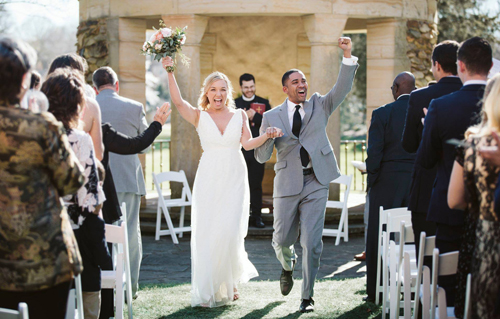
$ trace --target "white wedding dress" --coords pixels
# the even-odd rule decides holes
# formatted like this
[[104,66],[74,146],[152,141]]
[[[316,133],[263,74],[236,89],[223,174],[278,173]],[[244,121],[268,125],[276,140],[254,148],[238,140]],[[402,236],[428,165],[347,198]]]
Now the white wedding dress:
[[193,188],[191,225],[192,229],[191,241],[192,283],[192,306],[218,307],[233,301],[236,284],[247,282],[252,278],[258,276],[257,270],[249,260],[244,247],[244,239],[247,235],[249,214],[249,190],[246,164],[242,155],[240,142],[242,131],[242,114],[240,109],[237,109],[222,135],[216,124],[207,112],[201,111],[197,130],[201,141],[203,152],[196,175]]

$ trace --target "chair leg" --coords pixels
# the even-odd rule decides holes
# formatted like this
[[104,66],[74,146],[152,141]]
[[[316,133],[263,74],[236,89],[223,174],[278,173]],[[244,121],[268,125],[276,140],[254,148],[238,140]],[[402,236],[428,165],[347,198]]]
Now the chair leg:
[[157,210],[156,228],[155,236],[155,240],[158,241],[160,238],[161,219],[161,208],[159,204],[158,203]]
[[[182,206],[180,212],[180,217],[179,226],[181,229],[184,225],[185,208],[185,206]],[[183,232],[180,232],[178,235],[179,238],[182,238],[183,236]]]
[[[349,208],[345,207],[345,211],[344,228],[344,241],[347,242],[349,241],[348,224],[348,209]],[[346,204],[347,206],[347,203]]]
[[381,262],[381,252],[380,237],[379,235],[378,242],[379,242],[377,252],[377,265],[376,284],[376,290],[375,303],[378,304],[379,304],[380,298],[379,296],[381,291],[380,290],[380,282]]
[[118,260],[117,263],[116,273],[118,274],[115,287],[115,319],[123,319],[124,301],[124,293],[123,270],[123,266],[124,262],[123,260],[123,256],[122,254],[119,258],[122,260]]
[[345,229],[342,231],[344,225],[345,215],[345,211],[343,208],[342,210],[340,219],[337,233],[336,238],[335,245],[337,246],[339,245],[341,236],[343,236],[344,233],[342,232],[344,231],[345,233],[346,229],[344,228]]
[[171,237],[174,243],[175,244],[179,244],[175,231],[173,224],[168,211],[168,208],[164,207],[162,207],[164,215],[166,219],[168,227],[169,228]]

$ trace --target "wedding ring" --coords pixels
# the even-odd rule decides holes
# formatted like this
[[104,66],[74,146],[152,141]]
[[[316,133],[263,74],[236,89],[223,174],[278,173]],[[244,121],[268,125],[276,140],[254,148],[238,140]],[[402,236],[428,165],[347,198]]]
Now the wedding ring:
[[166,114],[166,112],[163,112],[163,114]]

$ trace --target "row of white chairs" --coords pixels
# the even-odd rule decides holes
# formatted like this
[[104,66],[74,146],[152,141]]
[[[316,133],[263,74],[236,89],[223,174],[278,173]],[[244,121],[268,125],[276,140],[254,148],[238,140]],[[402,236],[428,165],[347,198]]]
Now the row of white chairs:
[[[421,233],[420,238],[415,239],[411,223],[411,213],[405,208],[384,209],[380,206],[379,225],[377,269],[376,303],[378,304],[380,293],[382,293],[382,318],[386,318],[387,314],[393,319],[399,318],[410,319],[418,319],[420,310],[423,319],[448,318],[454,318],[454,307],[446,306],[446,293],[444,289],[438,286],[438,276],[457,274],[458,260],[458,251],[439,255],[439,251],[435,246],[435,237],[426,237],[426,233]],[[469,273],[467,280],[466,295],[464,318],[468,319],[470,303],[470,286],[471,278]],[[432,277],[430,268],[423,265],[425,256],[433,256]],[[414,243],[416,239],[420,241],[420,248],[418,254],[418,265]],[[401,289],[403,289],[403,300],[401,300]],[[378,284],[382,275],[382,285]],[[404,316],[399,316],[402,309]],[[395,238],[400,238],[397,244]]]
[[[185,208],[192,205],[192,194],[185,174],[183,170],[178,172],[172,171],[153,174],[153,180],[157,191],[158,197],[156,225],[155,240],[159,240],[162,235],[170,235],[174,244],[179,244],[178,238],[182,238],[184,232],[190,232],[192,227],[184,226],[185,212]],[[345,189],[343,201],[328,200],[326,208],[341,209],[341,214],[338,229],[325,228],[323,231],[323,236],[336,236],[335,245],[339,245],[341,237],[348,243],[348,199],[352,181],[352,175],[342,175],[330,183],[344,185]],[[172,182],[182,184],[181,197],[171,199],[169,194],[164,194],[162,188],[162,183],[170,183]],[[180,218],[178,227],[174,226],[171,218],[169,208],[180,207]],[[165,218],[168,229],[161,229],[162,218]]]

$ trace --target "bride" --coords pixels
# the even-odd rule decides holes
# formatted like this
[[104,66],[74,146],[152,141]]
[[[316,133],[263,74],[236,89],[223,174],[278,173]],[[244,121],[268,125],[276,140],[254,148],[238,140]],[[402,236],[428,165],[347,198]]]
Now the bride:
[[[227,76],[219,72],[214,72],[205,79],[198,102],[198,109],[192,106],[182,98],[173,73],[168,73],[168,77],[171,99],[183,118],[196,127],[200,139],[203,152],[196,175],[193,188],[191,224],[192,228],[191,243],[192,277],[192,306],[216,307],[224,305],[239,298],[237,284],[247,282],[259,274],[249,259],[244,247],[244,242],[247,232],[249,213],[249,191],[247,171],[241,149],[251,150],[261,145],[269,138],[281,137],[284,133],[278,128],[270,127],[260,137],[252,138],[246,113],[234,107],[233,92],[232,86]],[[162,60],[163,67],[173,66],[173,61],[169,56]]]

